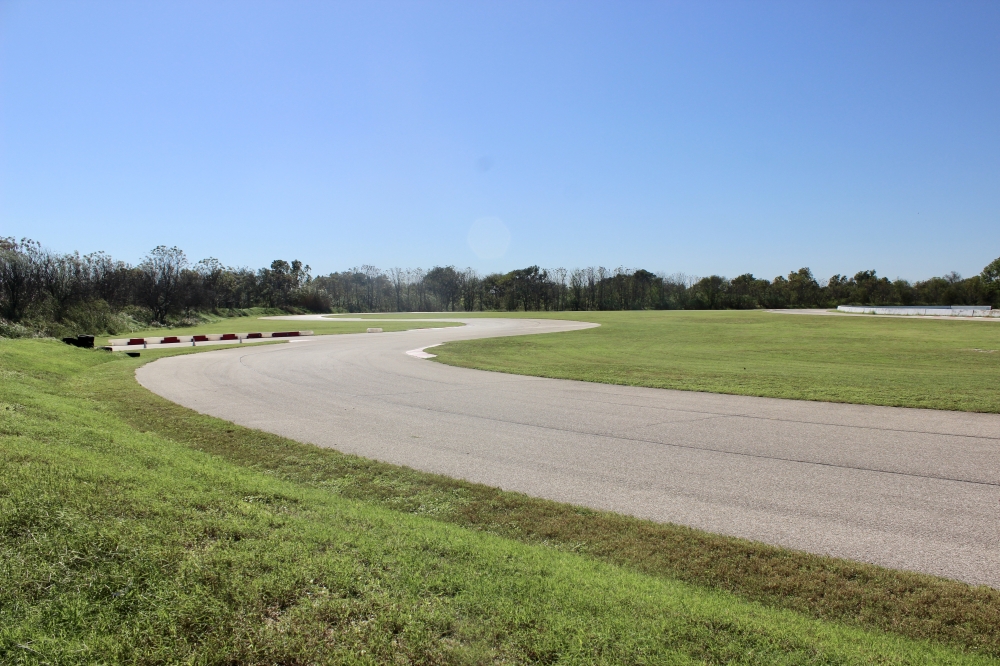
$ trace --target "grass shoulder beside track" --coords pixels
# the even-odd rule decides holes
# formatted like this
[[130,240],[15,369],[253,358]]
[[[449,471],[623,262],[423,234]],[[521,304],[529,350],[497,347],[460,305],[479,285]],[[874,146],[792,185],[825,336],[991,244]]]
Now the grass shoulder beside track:
[[1000,592],[924,576],[845,562],[531,498],[324,450],[194,413],[151,394],[133,380],[136,367],[159,357],[196,350],[156,350],[134,360],[46,341],[0,341],[0,661],[7,663],[175,662],[302,663],[468,663],[537,661],[575,663],[978,663],[1000,656]]
[[956,321],[870,317],[798,316],[755,311],[645,311],[637,312],[511,313],[516,316],[581,320],[602,324],[598,328],[562,333],[453,342],[435,348],[437,361],[457,366],[519,374],[617,384],[744,395],[850,403],[1000,413],[1000,321]]

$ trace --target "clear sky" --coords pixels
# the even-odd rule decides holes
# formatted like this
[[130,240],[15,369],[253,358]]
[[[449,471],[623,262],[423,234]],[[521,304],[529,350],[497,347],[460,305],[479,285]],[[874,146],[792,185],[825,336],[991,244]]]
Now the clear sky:
[[156,244],[179,245],[193,261],[212,255],[228,265],[260,267],[275,258],[302,259],[318,274],[368,263],[384,268],[453,265],[491,272],[538,264],[544,267],[621,266],[692,275],[752,273],[769,278],[809,265],[820,278],[872,268],[891,278],[920,279],[954,270],[968,277],[1000,254],[1000,2],[578,2],[135,2],[12,2],[0,1],[0,236],[33,237],[55,251],[105,251],[134,263]]

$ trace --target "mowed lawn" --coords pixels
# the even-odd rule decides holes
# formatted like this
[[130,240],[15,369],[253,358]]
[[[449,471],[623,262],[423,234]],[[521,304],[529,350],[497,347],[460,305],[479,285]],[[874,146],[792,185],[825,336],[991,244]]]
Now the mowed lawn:
[[644,311],[638,312],[519,313],[513,316],[566,318],[600,323],[600,328],[564,333],[456,342],[435,348],[437,361],[458,366],[520,374],[618,384],[745,395],[982,412],[1000,412],[1000,321],[942,321],[871,316],[855,317],[732,311]]
[[[43,340],[0,341],[0,663],[406,664],[550,663],[609,664],[905,664],[992,663],[1000,650],[1000,595],[991,590],[802,554],[523,497],[311,447],[197,414],[152,395],[133,380],[136,367],[164,355],[208,352],[191,349],[149,351],[134,359]],[[549,521],[549,536],[532,531]]]
[[364,333],[370,325],[380,327],[386,332],[390,332],[422,328],[457,326],[462,324],[446,322],[397,322],[373,323],[361,321],[313,320],[276,320],[250,316],[220,318],[193,326],[180,326],[153,328],[102,337],[95,342],[99,345],[109,344],[107,340],[140,337],[161,337],[171,335],[186,335],[310,330],[319,335],[354,333]]

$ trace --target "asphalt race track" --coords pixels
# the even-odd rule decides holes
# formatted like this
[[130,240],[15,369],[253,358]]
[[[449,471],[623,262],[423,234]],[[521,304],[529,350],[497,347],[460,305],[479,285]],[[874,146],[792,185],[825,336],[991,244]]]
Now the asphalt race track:
[[197,411],[316,445],[547,498],[902,569],[914,570],[1000,588],[1000,415],[848,405],[628,387],[508,375],[452,367],[407,355],[407,351],[451,340],[572,330],[590,326],[581,322],[515,319],[467,319],[465,327],[373,334],[321,336],[273,346],[228,349],[157,360],[136,372],[142,386]]

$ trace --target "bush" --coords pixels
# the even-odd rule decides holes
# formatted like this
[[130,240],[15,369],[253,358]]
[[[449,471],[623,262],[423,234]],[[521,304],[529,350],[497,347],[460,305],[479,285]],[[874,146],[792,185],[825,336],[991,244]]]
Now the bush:
[[51,323],[45,327],[57,337],[69,335],[88,334],[94,335],[123,333],[141,329],[146,326],[145,322],[140,321],[124,311],[116,312],[104,300],[96,300],[75,305],[67,310],[61,321]]
[[297,306],[313,312],[320,312],[325,313],[330,312],[332,308],[333,300],[326,290],[309,287],[305,287],[296,291],[292,296],[292,303]]
[[0,318],[0,338],[27,338],[42,337],[40,333],[32,328],[18,323],[10,322],[4,319]]

